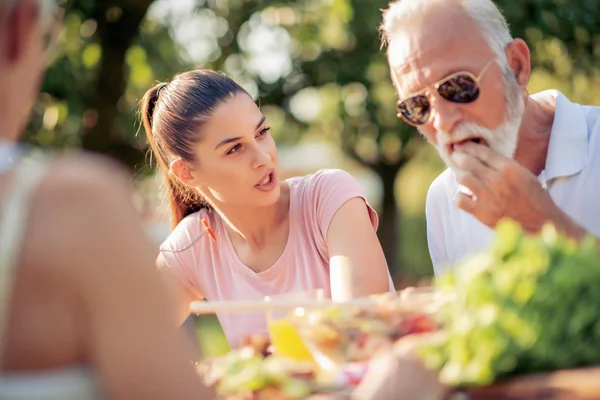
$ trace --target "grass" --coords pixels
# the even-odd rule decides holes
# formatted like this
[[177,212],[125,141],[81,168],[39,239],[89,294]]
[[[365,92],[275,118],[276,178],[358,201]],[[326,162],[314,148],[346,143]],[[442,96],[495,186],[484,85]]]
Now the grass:
[[216,316],[210,315],[202,316],[197,317],[196,334],[197,341],[203,357],[211,357],[220,356],[226,354],[230,349],[222,329]]

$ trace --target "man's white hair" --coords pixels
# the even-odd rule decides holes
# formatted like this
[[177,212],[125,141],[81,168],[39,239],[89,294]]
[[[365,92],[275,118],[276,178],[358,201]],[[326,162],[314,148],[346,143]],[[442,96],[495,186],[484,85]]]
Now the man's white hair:
[[[500,56],[500,60],[504,59],[505,51],[506,47],[513,39],[510,33],[509,25],[497,5],[491,0],[450,0],[456,2],[478,25],[492,50],[497,56]],[[403,23],[408,20],[417,13],[432,5],[432,0],[398,0],[389,4],[388,9],[383,11],[383,21],[380,29],[382,36],[382,44],[387,45],[402,28]]]

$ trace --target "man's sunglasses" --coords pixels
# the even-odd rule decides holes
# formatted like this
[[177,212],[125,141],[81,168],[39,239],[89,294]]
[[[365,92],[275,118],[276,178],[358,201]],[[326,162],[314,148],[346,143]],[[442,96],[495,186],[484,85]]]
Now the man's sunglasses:
[[458,72],[445,77],[434,84],[418,92],[412,96],[404,100],[398,101],[397,106],[398,111],[397,116],[401,118],[410,125],[415,126],[424,124],[428,122],[431,114],[431,104],[427,95],[432,86],[442,98],[453,103],[465,104],[473,102],[479,97],[480,91],[479,82],[488,68],[494,60],[494,57],[484,66],[478,76],[466,71]]

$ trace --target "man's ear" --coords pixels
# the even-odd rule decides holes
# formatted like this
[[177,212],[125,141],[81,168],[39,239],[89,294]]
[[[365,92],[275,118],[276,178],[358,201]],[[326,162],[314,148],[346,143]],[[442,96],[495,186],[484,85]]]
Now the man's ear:
[[524,40],[517,38],[506,47],[506,54],[507,60],[512,70],[516,80],[520,87],[524,89],[526,88],[530,78],[531,72],[531,57],[529,47]]
[[5,28],[7,33],[6,54],[3,56],[11,63],[16,63],[23,55],[26,51],[27,47],[32,45],[32,35],[36,34],[39,14],[39,8],[34,0],[24,0],[18,2],[12,11],[8,12],[6,16]]
[[192,170],[189,167],[182,159],[177,159],[170,164],[169,172],[173,174],[183,183],[189,186],[194,186],[195,181],[195,177]]

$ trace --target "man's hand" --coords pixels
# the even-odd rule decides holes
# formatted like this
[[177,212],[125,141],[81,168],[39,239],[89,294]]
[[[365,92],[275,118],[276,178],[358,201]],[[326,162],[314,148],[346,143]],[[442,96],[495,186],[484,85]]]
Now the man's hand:
[[419,358],[414,353],[415,347],[422,343],[426,343],[439,340],[439,333],[430,334],[410,335],[399,340],[394,346],[393,351],[376,356],[370,363],[367,374],[351,396],[352,400],[439,400],[443,399],[447,391],[446,387],[440,383],[436,373],[427,369]]
[[518,222],[526,232],[537,233],[547,222],[552,222],[559,230],[576,239],[581,239],[587,232],[556,206],[549,194],[542,187],[535,176],[528,170],[512,159],[504,157],[494,152],[486,146],[469,142],[456,147],[455,151],[451,157],[457,169],[456,174],[458,183],[472,190],[473,196],[463,193],[459,193],[456,198],[458,207],[470,213],[487,226],[494,228],[500,219],[509,218]]

